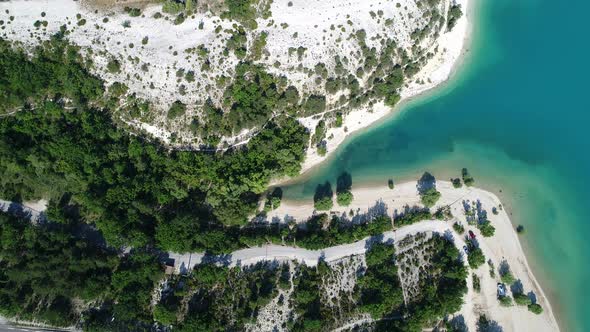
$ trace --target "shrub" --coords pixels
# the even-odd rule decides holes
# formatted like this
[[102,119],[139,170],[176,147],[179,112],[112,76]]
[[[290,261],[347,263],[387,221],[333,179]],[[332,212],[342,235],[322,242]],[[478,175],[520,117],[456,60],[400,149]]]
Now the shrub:
[[107,64],[107,68],[108,72],[113,74],[121,72],[120,71],[120,64],[118,60],[114,59],[112,60],[110,60]]
[[459,20],[463,13],[462,14],[461,6],[458,4],[453,4],[449,9],[447,17],[447,29],[450,30],[455,26],[457,21]]
[[508,285],[512,285],[516,280],[512,273],[508,270],[501,275],[501,278],[502,282]]
[[458,234],[462,235],[465,231],[464,227],[457,222],[456,221],[453,225],[453,228]]
[[337,112],[339,113],[336,114],[335,127],[341,127],[343,123],[343,118],[342,113]]
[[476,274],[472,274],[473,287],[474,291],[476,291],[478,294],[481,290],[480,278],[476,275]]
[[501,306],[508,307],[512,306],[513,304],[512,298],[509,296],[503,296],[499,298],[499,299]]
[[479,224],[478,223],[478,228],[479,228],[481,232],[484,237],[489,237],[493,236],[495,232],[495,228],[492,226],[490,221],[489,220],[485,220],[485,221]]
[[182,103],[179,101],[175,101],[171,106],[168,112],[167,117],[169,119],[174,119],[185,114],[186,110],[186,106]]
[[543,311],[543,310],[542,306],[536,303],[528,305],[528,310],[538,315],[542,313]]
[[388,181],[388,185],[389,189],[394,189],[394,183],[393,179],[389,179]]
[[523,234],[525,233],[525,229],[523,225],[518,225],[520,226],[517,226],[516,230],[518,234]]
[[173,0],[168,0],[166,1],[165,1],[162,7],[162,11],[165,13],[172,14],[176,14],[181,12],[184,11],[185,6],[181,3]]
[[524,305],[528,306],[532,304],[532,302],[530,298],[527,295],[520,293],[516,294],[512,294],[514,295],[514,300],[517,305]]
[[149,39],[148,38],[146,35],[142,40],[142,44],[145,45],[147,44]]
[[129,15],[129,16],[133,17],[137,17],[141,15],[141,9],[137,8],[135,8],[125,7],[124,9]]
[[175,19],[173,23],[176,25],[180,25],[181,24],[185,21],[185,17],[182,13],[178,15]]
[[461,188],[462,186],[461,179],[457,178],[453,178],[455,179],[451,179],[451,181],[453,185],[454,188]]

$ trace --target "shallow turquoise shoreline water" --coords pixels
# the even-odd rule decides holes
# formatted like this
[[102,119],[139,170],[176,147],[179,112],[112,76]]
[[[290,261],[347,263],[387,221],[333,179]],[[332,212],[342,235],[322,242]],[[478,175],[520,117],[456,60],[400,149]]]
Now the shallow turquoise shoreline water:
[[590,7],[590,2],[583,1],[517,0],[476,0],[473,41],[466,62],[451,82],[439,90],[404,105],[397,115],[345,142],[330,160],[285,189],[285,197],[292,199],[311,199],[316,185],[327,180],[335,184],[336,177],[343,171],[352,173],[353,185],[386,184],[388,177],[399,181],[415,179],[426,169],[442,180],[458,176],[462,167],[469,167],[479,186],[497,193],[512,214],[513,223],[525,225],[527,232],[523,239],[535,273],[552,302],[556,315],[564,331],[590,331],[590,307],[585,302],[590,295],[590,240],[590,202],[586,190],[590,183],[590,139],[587,134],[590,123],[590,102],[586,79],[590,73],[590,45],[586,42],[589,29],[584,22]]

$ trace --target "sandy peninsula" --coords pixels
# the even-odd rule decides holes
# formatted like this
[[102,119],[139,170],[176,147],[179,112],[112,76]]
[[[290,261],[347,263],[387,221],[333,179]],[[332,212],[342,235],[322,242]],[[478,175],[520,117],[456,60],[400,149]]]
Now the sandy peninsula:
[[[465,299],[465,303],[460,313],[464,318],[469,330],[474,331],[478,317],[483,314],[495,321],[506,331],[560,331],[552,311],[551,306],[540,285],[531,271],[515,230],[506,212],[500,208],[501,202],[495,194],[476,188],[470,187],[454,188],[450,182],[437,181],[436,188],[442,194],[433,211],[442,206],[450,206],[454,218],[449,221],[426,221],[409,226],[402,227],[396,231],[403,233],[421,231],[449,231],[453,233],[457,245],[462,248],[463,237],[452,229],[453,222],[459,222],[465,227],[466,231],[471,230],[476,234],[480,247],[487,259],[492,261],[495,271],[495,278],[489,274],[490,265],[485,264],[473,272],[481,279],[481,293],[473,291],[471,276],[468,280],[469,291]],[[402,211],[405,206],[421,206],[420,200],[415,181],[396,185],[393,190],[388,188],[387,183],[380,187],[360,188],[353,189],[354,200],[349,207],[339,207],[336,203],[330,213],[349,216],[351,210],[357,215],[369,215],[375,213],[384,213],[391,216]],[[507,262],[513,274],[522,284],[525,293],[532,292],[544,309],[542,315],[534,315],[523,306],[502,307],[497,299],[497,284],[500,280],[498,268],[503,261]],[[305,221],[315,212],[311,199],[309,203],[283,201],[279,208],[267,214],[269,219]],[[475,226],[469,226],[466,221],[465,206],[475,206],[478,204],[496,230],[493,237],[484,238]],[[281,255],[286,256],[284,246]],[[332,252],[331,247],[323,252]],[[498,214],[492,213],[494,207]],[[341,247],[340,255],[344,254]],[[334,257],[340,256],[332,253]],[[352,254],[352,250],[346,253]]]

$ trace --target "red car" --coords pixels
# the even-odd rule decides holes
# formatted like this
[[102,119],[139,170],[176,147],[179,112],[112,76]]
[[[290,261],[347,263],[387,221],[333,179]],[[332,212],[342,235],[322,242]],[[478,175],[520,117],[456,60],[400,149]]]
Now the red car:
[[476,237],[476,236],[471,230],[468,232],[470,239],[474,240]]

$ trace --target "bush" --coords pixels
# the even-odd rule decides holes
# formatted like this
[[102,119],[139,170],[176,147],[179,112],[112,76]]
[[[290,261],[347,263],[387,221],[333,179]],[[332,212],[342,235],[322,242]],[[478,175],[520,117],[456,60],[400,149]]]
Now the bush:
[[543,311],[543,310],[542,306],[536,303],[528,305],[528,310],[538,315],[542,313]]
[[473,274],[472,275],[473,286],[474,292],[475,290],[478,294],[481,290],[480,278],[477,275]]
[[179,101],[175,101],[171,106],[168,112],[167,117],[169,119],[174,119],[185,114],[186,110],[186,106],[182,103]]
[[485,221],[479,224],[478,227],[484,237],[489,237],[493,236],[495,232],[495,228],[492,226],[490,221],[489,220],[485,220]]
[[173,23],[176,25],[180,25],[181,24],[185,21],[185,17],[182,13],[178,15],[175,19]]
[[108,72],[112,74],[119,73],[120,71],[120,64],[118,60],[114,59],[112,60],[110,60],[107,64],[107,68]]
[[518,234],[523,234],[525,233],[525,229],[523,225],[518,225],[520,226],[517,226],[516,230]]
[[505,271],[501,276],[501,278],[502,282],[508,285],[512,285],[516,280],[511,271]]
[[349,191],[345,191],[343,192],[339,192],[337,195],[337,199],[338,205],[343,206],[349,206],[353,199],[353,194]]
[[453,225],[453,228],[458,234],[462,235],[465,231],[464,227],[457,222],[456,221]]
[[163,5],[161,10],[165,13],[172,14],[176,14],[182,12],[185,8],[183,4],[179,2],[177,2],[173,0],[167,0]]
[[485,257],[481,249],[477,247],[478,248],[473,248],[469,251],[468,258],[468,262],[470,267],[474,269],[475,269],[484,264],[485,262]]
[[394,183],[393,179],[389,179],[388,181],[388,185],[389,189],[394,189]]
[[421,196],[421,200],[422,204],[426,207],[430,207],[434,206],[441,196],[440,192],[438,192],[435,188],[431,188],[422,193]]
[[125,7],[124,10],[126,12],[132,17],[137,17],[141,15],[141,9],[137,8]]
[[524,305],[528,306],[532,304],[532,302],[530,298],[527,295],[520,293],[516,294],[512,294],[514,295],[514,300],[517,305]]
[[504,296],[499,298],[499,303],[500,301],[501,306],[508,307],[512,306],[513,304],[512,298],[509,296]]
[[455,26],[457,21],[459,20],[463,13],[462,14],[461,6],[458,4],[453,4],[449,9],[447,17],[447,29],[450,30]]
[[461,188],[462,186],[461,179],[457,178],[453,178],[455,179],[451,179],[451,181],[453,185],[454,188]]

